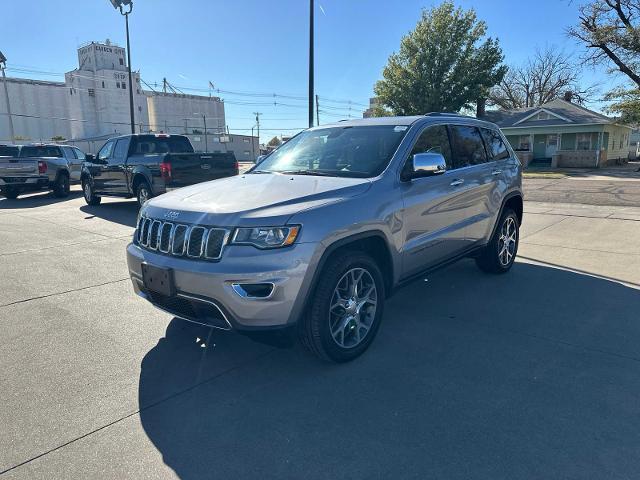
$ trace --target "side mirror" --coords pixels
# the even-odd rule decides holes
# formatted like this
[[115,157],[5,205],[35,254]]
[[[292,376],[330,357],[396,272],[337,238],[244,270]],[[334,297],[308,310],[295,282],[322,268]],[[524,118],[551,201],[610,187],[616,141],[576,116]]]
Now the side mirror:
[[95,158],[93,154],[85,154],[85,161],[91,162],[94,161]]
[[446,171],[446,161],[442,154],[433,152],[423,153],[415,154],[412,159],[413,167],[413,171],[412,178],[415,177],[429,176],[441,174]]

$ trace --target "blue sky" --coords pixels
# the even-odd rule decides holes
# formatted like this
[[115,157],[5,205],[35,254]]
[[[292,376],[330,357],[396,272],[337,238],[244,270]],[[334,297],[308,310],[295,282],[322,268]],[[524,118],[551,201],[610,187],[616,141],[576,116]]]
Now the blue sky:
[[[161,81],[164,76],[175,85],[207,91],[209,81],[222,90],[244,93],[253,92],[305,97],[307,90],[308,8],[307,0],[134,0],[135,5],[131,20],[132,64],[146,82]],[[401,37],[414,27],[422,9],[439,2],[420,0],[316,0],[316,92],[321,98],[321,124],[347,114],[361,117],[362,104],[366,104],[390,54],[398,48]],[[107,0],[86,0],[71,2],[48,0],[3,1],[1,49],[8,58],[8,67],[24,71],[8,70],[8,76],[62,80],[57,74],[77,67],[76,47],[81,42],[108,39],[125,46],[124,21]],[[564,0],[456,0],[458,5],[475,8],[480,19],[487,22],[490,35],[499,38],[508,63],[521,63],[539,47],[548,45],[580,54],[582,48],[565,36],[565,28],[576,22],[578,1]],[[250,130],[254,122],[252,111],[262,111],[262,140],[307,125],[306,100],[276,98],[282,105],[272,106],[273,98],[231,94],[219,94],[226,102],[227,122],[231,130],[240,133]],[[586,70],[585,79],[611,85],[612,79],[604,71]],[[260,103],[265,105],[238,105],[242,102]],[[25,69],[51,73],[27,73]]]

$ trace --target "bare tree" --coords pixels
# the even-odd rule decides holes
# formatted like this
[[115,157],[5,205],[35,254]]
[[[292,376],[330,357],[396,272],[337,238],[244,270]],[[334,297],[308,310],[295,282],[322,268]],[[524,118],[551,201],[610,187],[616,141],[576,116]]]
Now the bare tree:
[[538,49],[533,56],[524,65],[511,67],[502,81],[491,90],[489,98],[489,103],[505,109],[524,108],[538,106],[557,98],[562,98],[569,91],[573,100],[581,104],[588,102],[595,95],[597,88],[594,84],[587,86],[580,84],[581,70],[572,57],[551,47],[547,47],[543,50]]
[[594,0],[589,3],[580,7],[579,24],[567,31],[569,35],[585,45],[589,49],[585,59],[594,64],[614,65],[615,69],[626,75],[636,86],[640,88],[640,0]]

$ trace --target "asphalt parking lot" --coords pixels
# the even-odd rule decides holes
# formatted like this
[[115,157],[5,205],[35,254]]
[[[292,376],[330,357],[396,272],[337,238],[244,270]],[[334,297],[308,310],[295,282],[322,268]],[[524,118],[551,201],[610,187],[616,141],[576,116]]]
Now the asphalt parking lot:
[[[351,478],[505,478],[636,478],[640,468],[640,202],[626,199],[622,207],[613,202],[585,203],[579,179],[557,180],[526,181],[526,190],[538,201],[527,201],[518,262],[507,276],[486,276],[467,260],[406,287],[389,301],[379,335],[367,354],[346,366],[321,363],[300,348],[260,343],[239,335],[213,331],[172,318],[133,295],[123,252],[133,232],[137,211],[135,201],[105,200],[99,208],[86,206],[78,189],[62,202],[45,193],[0,203],[0,475],[4,478]],[[534,191],[552,184],[563,192],[577,192],[560,199]],[[608,188],[636,188],[635,184],[621,185],[612,182]]]

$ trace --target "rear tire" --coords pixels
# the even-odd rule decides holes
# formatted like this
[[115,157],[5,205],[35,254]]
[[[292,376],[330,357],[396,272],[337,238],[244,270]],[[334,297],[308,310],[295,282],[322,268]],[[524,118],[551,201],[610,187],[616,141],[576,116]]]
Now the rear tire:
[[365,253],[349,251],[329,259],[321,273],[308,310],[298,323],[298,335],[303,345],[314,354],[322,359],[340,363],[353,360],[365,352],[375,338],[382,319],[385,295],[385,287],[382,273],[375,260]]
[[98,206],[101,202],[101,197],[95,195],[93,188],[92,183],[90,179],[84,178],[82,182],[83,195],[86,203],[91,206]]
[[136,196],[139,206],[142,207],[146,201],[153,197],[152,193],[148,183],[146,180],[142,180],[137,184],[136,189]]
[[515,212],[511,209],[505,209],[502,214],[491,240],[476,259],[476,263],[481,270],[487,273],[500,274],[508,272],[513,265],[517,252],[519,241],[519,219]]
[[54,186],[53,191],[55,197],[60,198],[64,198],[68,196],[70,192],[70,183],[68,174],[64,173],[60,173]]
[[8,199],[16,199],[18,196],[20,192],[18,189],[12,188],[8,187],[10,188],[7,188],[2,192],[4,196]]

